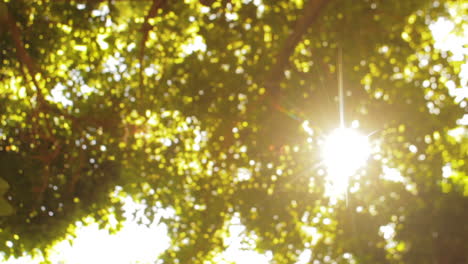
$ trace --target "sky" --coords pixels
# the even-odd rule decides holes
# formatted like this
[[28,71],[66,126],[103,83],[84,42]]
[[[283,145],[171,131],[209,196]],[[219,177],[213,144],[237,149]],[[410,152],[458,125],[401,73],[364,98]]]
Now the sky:
[[[134,202],[130,197],[125,198],[124,215],[127,219],[120,231],[115,234],[110,234],[105,230],[100,230],[97,223],[84,224],[80,222],[77,223],[76,236],[72,244],[66,240],[57,243],[50,252],[50,259],[53,264],[98,264],[107,263],[120,264],[153,263],[163,251],[169,247],[170,240],[167,234],[167,227],[163,224],[159,224],[158,217],[173,217],[173,211],[162,209],[157,218],[149,227],[138,224],[133,216],[134,212],[137,219],[140,218],[149,223],[148,219],[144,215],[144,206]],[[239,214],[235,214],[228,224],[228,229],[231,236],[226,238],[226,242],[229,246],[225,252],[215,258],[217,263],[245,263],[268,264],[272,254],[260,254],[253,250],[255,243],[245,235],[245,226],[241,225]],[[21,258],[7,260],[4,264],[22,264],[26,263],[35,264],[40,262],[41,258],[32,259],[29,255]],[[246,246],[252,250],[244,250]],[[86,221],[93,222],[91,218]],[[243,241],[247,241],[246,245]]]

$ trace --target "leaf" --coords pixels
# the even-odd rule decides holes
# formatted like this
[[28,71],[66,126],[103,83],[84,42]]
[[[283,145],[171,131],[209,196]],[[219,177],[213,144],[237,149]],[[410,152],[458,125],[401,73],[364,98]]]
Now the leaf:
[[2,197],[1,199],[0,197],[0,216],[9,216],[13,214],[14,212],[14,210],[12,206]]
[[0,179],[0,195],[2,195],[8,190],[9,186],[8,182],[1,178]]
[[8,216],[12,214],[13,214],[14,211],[12,206],[2,197],[7,190],[8,190],[9,186],[8,182],[1,178],[0,179],[0,216]]

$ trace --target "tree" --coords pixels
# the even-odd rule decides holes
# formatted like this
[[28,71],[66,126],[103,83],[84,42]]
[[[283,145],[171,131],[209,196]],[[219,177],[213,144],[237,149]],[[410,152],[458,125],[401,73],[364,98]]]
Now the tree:
[[[468,245],[464,242],[468,236],[467,137],[454,138],[449,133],[466,111],[466,98],[455,100],[446,87],[449,83],[464,87],[459,77],[462,62],[449,59],[449,54],[436,49],[427,23],[440,16],[449,16],[446,7],[455,4],[450,1],[336,1],[324,0],[294,1],[227,1],[92,1],[5,1],[0,4],[1,35],[0,160],[1,173],[0,191],[9,188],[0,204],[0,231],[1,241],[12,241],[13,245],[0,244],[0,250],[8,256],[46,249],[52,242],[65,236],[75,221],[91,215],[106,228],[110,214],[122,221],[121,202],[110,195],[118,185],[124,189],[122,193],[148,205],[147,214],[153,218],[159,208],[173,208],[177,216],[165,219],[174,245],[161,257],[168,263],[202,263],[224,249],[225,224],[237,211],[248,231],[256,234],[258,251],[272,250],[275,263],[292,263],[304,249],[312,249],[313,261],[347,263],[467,263]],[[340,47],[343,53],[342,65],[346,92],[346,121],[359,120],[363,131],[376,132],[371,136],[375,150],[368,164],[351,179],[348,201],[332,202],[325,194],[325,179],[320,150],[323,139],[338,124],[337,93],[337,54]],[[402,174],[400,183],[386,179],[389,170]],[[381,234],[384,227],[393,229],[395,234],[385,237]],[[237,178],[239,171],[249,174],[248,180]],[[305,230],[311,227],[318,229],[312,238]],[[302,127],[309,124],[308,134]]]

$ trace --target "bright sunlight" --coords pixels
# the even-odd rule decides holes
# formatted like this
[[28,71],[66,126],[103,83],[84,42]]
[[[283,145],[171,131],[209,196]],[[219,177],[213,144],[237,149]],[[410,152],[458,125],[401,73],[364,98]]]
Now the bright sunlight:
[[342,128],[335,129],[326,139],[323,151],[323,156],[325,164],[327,168],[329,186],[327,189],[327,195],[331,197],[337,197],[345,194],[348,186],[349,178],[351,176],[366,162],[370,152],[370,145],[367,136],[361,135],[356,129],[340,127]]

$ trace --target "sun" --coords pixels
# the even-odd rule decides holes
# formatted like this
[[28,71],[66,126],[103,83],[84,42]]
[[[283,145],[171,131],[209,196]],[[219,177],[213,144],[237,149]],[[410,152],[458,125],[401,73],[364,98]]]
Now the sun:
[[367,160],[370,153],[370,145],[367,136],[360,134],[356,129],[340,127],[342,128],[335,129],[326,139],[323,150],[323,159],[327,169],[327,175],[329,186],[327,193],[330,196],[340,196],[346,193],[350,176],[352,176]]

